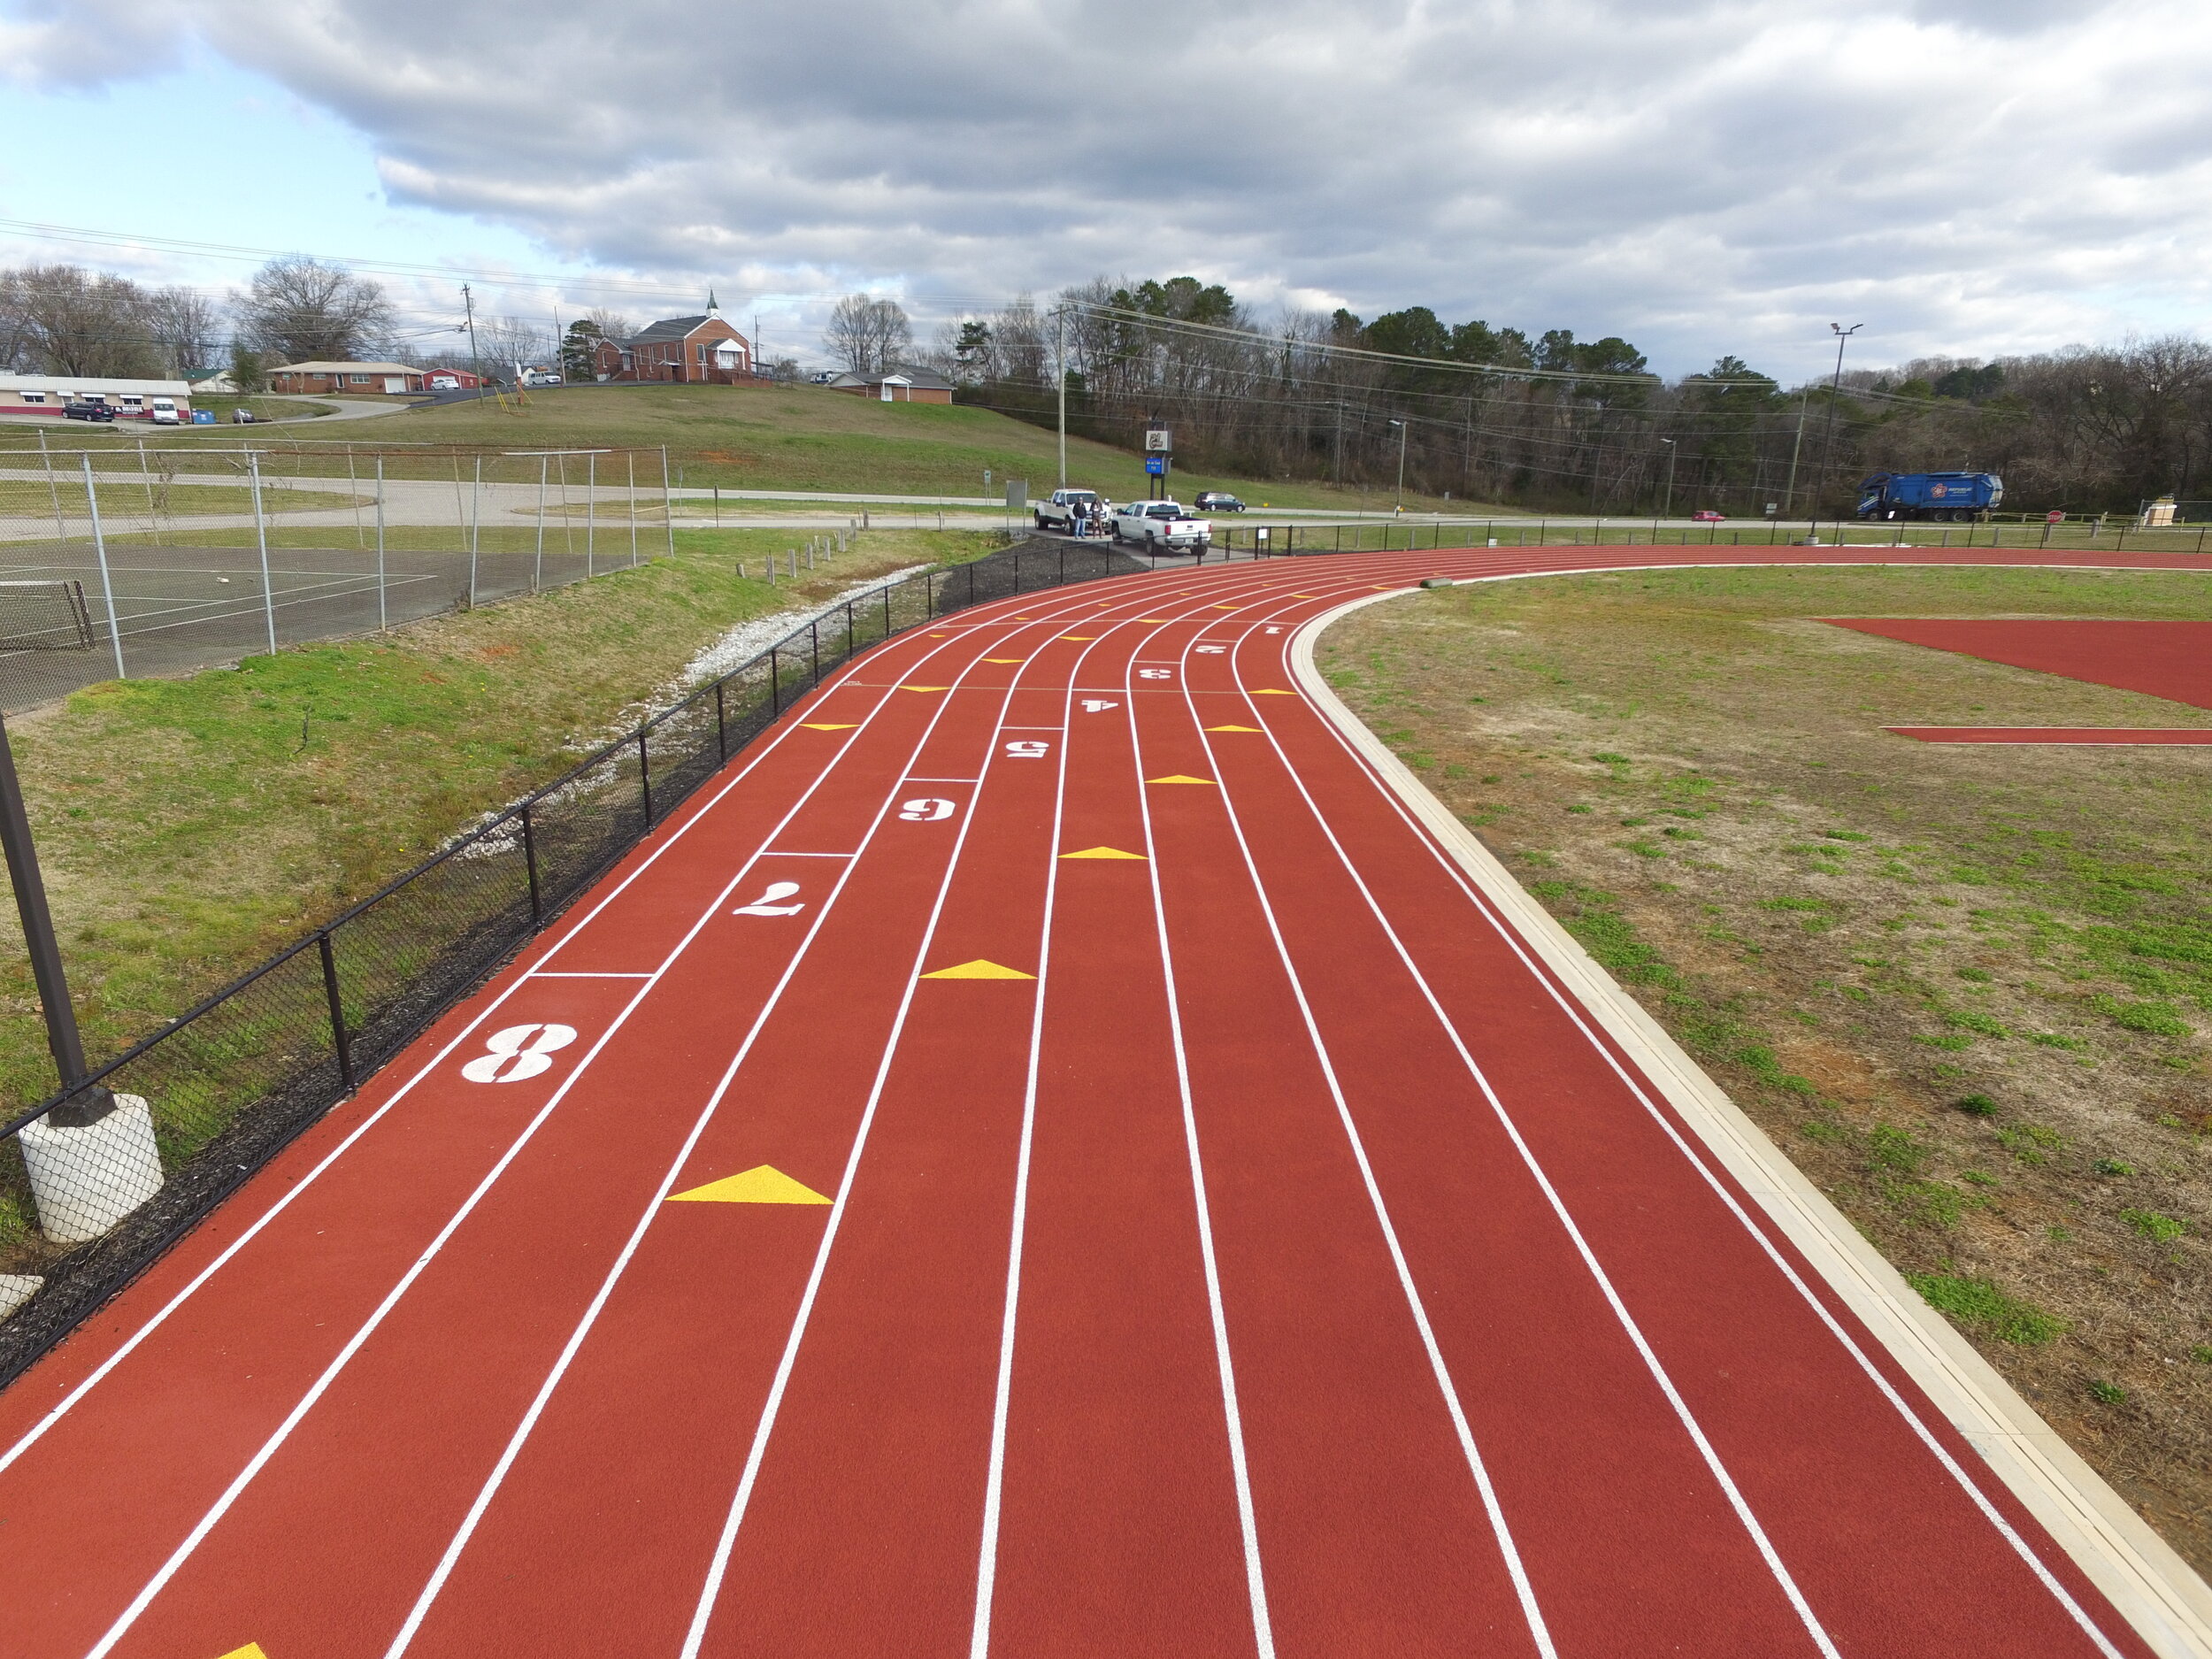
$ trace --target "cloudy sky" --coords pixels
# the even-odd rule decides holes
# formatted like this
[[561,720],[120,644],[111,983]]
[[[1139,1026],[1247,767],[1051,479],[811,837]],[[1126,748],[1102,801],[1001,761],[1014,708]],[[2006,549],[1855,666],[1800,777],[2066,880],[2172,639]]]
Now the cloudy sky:
[[[262,249],[383,260],[424,329],[442,326],[459,273],[502,309],[668,311],[710,280],[732,312],[764,311],[772,350],[810,356],[826,297],[857,287],[898,294],[929,316],[1105,273],[1202,275],[1257,303],[1379,311],[1424,303],[1446,318],[1630,337],[1671,374],[1732,351],[1789,380],[1818,372],[1832,321],[1865,322],[1860,362],[1999,353],[2212,326],[2212,8],[2200,0],[0,0],[10,144],[0,158],[0,259],[69,257],[214,286],[239,280]],[[119,234],[122,243],[60,243],[16,228],[27,220]]]

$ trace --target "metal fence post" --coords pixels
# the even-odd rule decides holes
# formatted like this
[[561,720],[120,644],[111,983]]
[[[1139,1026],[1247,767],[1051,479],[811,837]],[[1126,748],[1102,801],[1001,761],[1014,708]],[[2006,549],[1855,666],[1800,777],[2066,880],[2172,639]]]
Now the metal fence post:
[[768,660],[772,696],[772,717],[780,713],[780,663],[777,646],[772,645],[768,652]]
[[384,458],[380,452],[377,457],[376,511],[376,533],[377,579],[380,632],[388,628],[388,585],[386,565],[386,534]]
[[470,502],[471,518],[470,532],[470,573],[469,597],[472,610],[478,604],[479,581],[478,577],[480,523],[480,498],[482,456],[475,457]]
[[717,723],[718,764],[726,764],[728,757],[726,731],[726,678],[717,680],[714,687]]
[[654,815],[647,737],[648,728],[641,726],[637,733],[636,741],[641,771],[641,789],[646,825],[649,827],[654,820]]
[[349,1042],[330,933],[326,930],[318,933],[318,945],[334,1039],[334,1048],[342,1086],[349,1094],[355,1091],[356,1082]]
[[520,817],[529,901],[534,931],[542,931],[544,920],[531,806],[526,802],[521,809]]
[[88,514],[108,618],[118,680],[127,678],[108,560],[105,553],[104,532],[98,511],[96,488],[88,452],[80,455],[83,466]]
[[810,685],[818,685],[821,676],[819,652],[818,622],[810,622]]
[[626,451],[626,475],[627,479],[626,488],[632,561],[631,568],[634,569],[639,562],[640,555],[636,511],[634,466],[634,450]]
[[263,585],[268,648],[273,657],[278,649],[268,554],[266,531],[257,453],[249,449],[250,476]]
[[[661,448],[663,480],[664,523],[668,551],[672,557],[676,550],[673,531],[672,498],[670,488],[668,451],[664,444]],[[718,486],[717,504],[717,522],[718,526]]]
[[535,548],[532,591],[536,594],[541,588],[545,524],[545,497],[550,457],[541,456],[541,477],[537,502]]
[[588,457],[587,502],[587,578],[595,575],[595,451]]

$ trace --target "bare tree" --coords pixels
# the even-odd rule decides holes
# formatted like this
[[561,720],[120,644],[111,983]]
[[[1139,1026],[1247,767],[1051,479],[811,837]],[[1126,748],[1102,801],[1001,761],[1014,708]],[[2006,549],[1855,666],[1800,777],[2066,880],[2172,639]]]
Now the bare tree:
[[150,330],[146,292],[126,278],[68,265],[29,266],[6,273],[0,282],[5,296],[0,305],[5,311],[16,352],[50,373],[65,375],[152,377],[161,367]]
[[855,294],[840,300],[825,331],[825,344],[856,374],[885,373],[904,359],[912,349],[911,320],[896,301]]
[[184,287],[172,287],[156,290],[146,296],[145,310],[149,331],[167,367],[180,373],[212,367],[218,349],[219,311],[213,303],[201,293]]
[[623,314],[603,308],[594,308],[587,313],[586,319],[596,327],[602,337],[618,343],[630,338],[634,331],[631,321]]
[[391,332],[394,313],[380,284],[306,256],[289,256],[271,261],[254,274],[248,292],[233,299],[242,328],[257,347],[286,362],[357,359]]

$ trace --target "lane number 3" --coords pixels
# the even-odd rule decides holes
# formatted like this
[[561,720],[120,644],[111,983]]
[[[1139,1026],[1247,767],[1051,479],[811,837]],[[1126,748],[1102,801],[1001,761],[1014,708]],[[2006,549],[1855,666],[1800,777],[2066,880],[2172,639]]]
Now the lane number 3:
[[472,1058],[462,1067],[463,1077],[475,1083],[510,1083],[540,1075],[550,1068],[552,1053],[573,1042],[578,1033],[573,1027],[559,1024],[530,1024],[512,1026],[495,1032],[486,1040],[487,1053]]

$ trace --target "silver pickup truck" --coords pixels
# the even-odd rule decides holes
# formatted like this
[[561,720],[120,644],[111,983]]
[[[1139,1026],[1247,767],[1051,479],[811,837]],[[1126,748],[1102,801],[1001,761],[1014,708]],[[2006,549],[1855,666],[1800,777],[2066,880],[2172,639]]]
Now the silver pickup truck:
[[1130,502],[1114,509],[1112,537],[1117,543],[1133,543],[1149,551],[1204,551],[1210,544],[1210,525],[1171,499]]
[[1072,534],[1074,527],[1073,520],[1078,512],[1094,513],[1102,505],[1102,499],[1095,491],[1079,488],[1062,488],[1054,491],[1049,497],[1033,503],[1033,518],[1037,529]]

